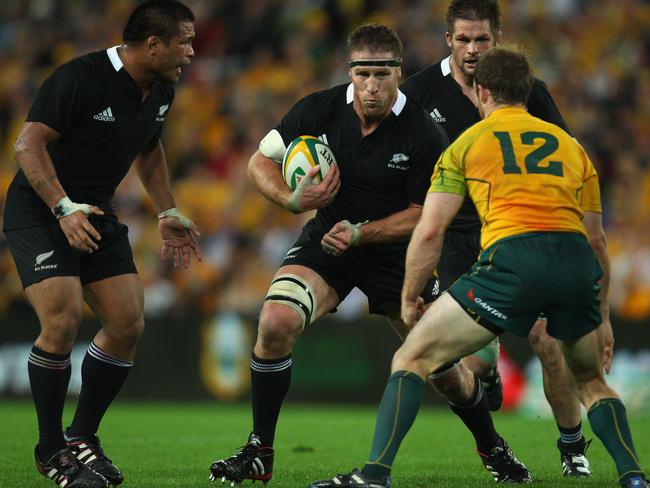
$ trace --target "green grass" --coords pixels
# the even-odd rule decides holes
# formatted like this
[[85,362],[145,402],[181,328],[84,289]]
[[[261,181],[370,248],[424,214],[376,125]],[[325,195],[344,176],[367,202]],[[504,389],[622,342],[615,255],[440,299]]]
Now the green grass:
[[[249,405],[116,403],[108,413],[100,433],[104,447],[125,475],[124,488],[209,487],[208,468],[213,459],[228,456],[244,442],[250,428],[250,410]],[[276,445],[276,460],[273,481],[268,485],[282,488],[305,487],[313,480],[325,478],[363,464],[368,454],[375,417],[375,407],[296,406],[287,404],[281,416]],[[397,457],[393,474],[395,488],[452,487],[494,487],[494,482],[478,461],[470,435],[449,411],[423,408]],[[495,417],[496,427],[509,442],[520,459],[529,467],[537,485],[552,487],[592,487],[615,486],[616,473],[613,464],[597,438],[588,451],[594,474],[590,480],[568,481],[562,479],[558,452],[555,446],[557,432],[552,421],[524,419],[516,415],[499,413]],[[29,402],[3,401],[0,405],[0,487],[54,487],[53,483],[37,474],[33,468],[32,452],[36,437],[35,413]],[[632,418],[631,423],[639,456],[647,468],[650,457],[650,418]],[[69,421],[73,407],[67,406],[65,421]],[[593,437],[586,425],[585,434]]]

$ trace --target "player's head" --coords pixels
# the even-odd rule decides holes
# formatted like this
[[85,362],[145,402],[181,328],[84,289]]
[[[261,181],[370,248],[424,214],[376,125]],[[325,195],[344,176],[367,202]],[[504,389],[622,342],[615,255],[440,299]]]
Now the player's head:
[[495,105],[526,105],[534,82],[533,70],[530,61],[524,52],[517,47],[499,46],[487,51],[481,58],[477,65],[474,76],[474,83],[479,97],[479,111],[484,118],[487,114],[485,108],[486,104],[490,103],[489,96]]
[[126,45],[142,47],[146,52],[149,64],[148,68],[166,81],[177,82],[180,76],[182,65],[189,64],[194,54],[192,43],[194,36],[194,16],[191,10],[183,4],[174,0],[147,0],[135,8],[129,17],[123,31],[123,40]]
[[497,0],[452,0],[446,14],[446,23],[447,27],[446,38],[447,44],[451,48],[453,63],[469,80],[473,76],[477,61],[484,52],[501,42],[501,17],[500,8]]
[[379,24],[365,24],[355,29],[349,36],[347,40],[347,54],[349,66],[349,74],[354,86],[354,101],[362,111],[365,117],[372,119],[382,118],[390,111],[397,95],[399,81],[401,74],[401,64],[403,52],[402,42],[394,30],[387,26]]

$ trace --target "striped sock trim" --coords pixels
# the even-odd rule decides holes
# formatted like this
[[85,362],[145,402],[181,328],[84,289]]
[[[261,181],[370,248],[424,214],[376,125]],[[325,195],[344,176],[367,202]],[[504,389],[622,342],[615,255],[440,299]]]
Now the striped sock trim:
[[28,358],[28,362],[36,366],[53,370],[64,370],[70,366],[70,354],[60,355],[45,352],[34,346],[33,346]]
[[576,427],[572,428],[564,428],[558,425],[558,429],[560,433],[560,441],[564,444],[571,444],[580,441],[583,435],[581,429],[581,422]]
[[115,357],[107,354],[92,342],[91,342],[87,351],[87,354],[96,359],[105,363],[121,367],[129,367],[133,366],[133,361],[125,361]]
[[270,361],[268,360],[262,360],[253,356],[251,359],[251,370],[261,373],[271,373],[280,372],[289,369],[292,365],[292,357],[290,354],[288,357],[277,359],[279,360],[271,360],[270,359],[271,363],[267,362],[260,362],[263,361]]

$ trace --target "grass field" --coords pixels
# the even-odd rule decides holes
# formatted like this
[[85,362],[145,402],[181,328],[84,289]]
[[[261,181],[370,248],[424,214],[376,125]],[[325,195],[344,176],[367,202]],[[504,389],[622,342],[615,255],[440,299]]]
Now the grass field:
[[[213,459],[228,456],[245,441],[250,427],[249,407],[205,404],[138,404],[116,403],[108,413],[100,432],[103,444],[108,454],[125,474],[124,488],[209,487],[208,468]],[[338,472],[345,472],[356,466],[361,467],[368,454],[375,417],[375,407],[288,406],[281,415],[276,446],[276,459],[273,481],[267,486],[285,488],[306,487],[310,481],[329,477]],[[458,420],[448,411],[423,408],[396,461],[393,477],[394,488],[455,487],[495,486],[493,480],[480,464],[470,436]],[[617,486],[615,469],[604,448],[596,439],[588,451],[594,474],[592,479],[572,482],[562,479],[558,452],[555,446],[557,434],[553,421],[524,419],[516,415],[499,413],[495,417],[496,427],[509,442],[518,456],[529,468],[537,486],[560,487],[590,487]],[[53,483],[35,472],[31,456],[36,437],[35,414],[30,403],[4,400],[0,404],[0,487],[54,487]],[[637,450],[646,470],[650,465],[650,418],[631,418]],[[72,410],[69,406],[64,421],[69,422]],[[585,426],[587,436],[594,437]]]

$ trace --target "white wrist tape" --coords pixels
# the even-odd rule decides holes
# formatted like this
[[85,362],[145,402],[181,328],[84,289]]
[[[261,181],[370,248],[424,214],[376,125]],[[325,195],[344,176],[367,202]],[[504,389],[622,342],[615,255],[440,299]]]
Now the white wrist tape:
[[349,227],[352,233],[351,246],[357,246],[359,242],[360,238],[360,227],[365,224],[369,222],[368,220],[359,223],[353,224],[344,219],[343,224]]
[[52,209],[52,211],[56,218],[60,219],[78,211],[82,211],[84,214],[89,215],[91,206],[88,204],[80,204],[73,202],[66,196],[60,199],[57,203]]
[[189,229],[192,223],[192,221],[179,212],[175,207],[162,211],[158,215],[158,219],[169,218],[177,218],[181,223],[186,230],[190,230]]

